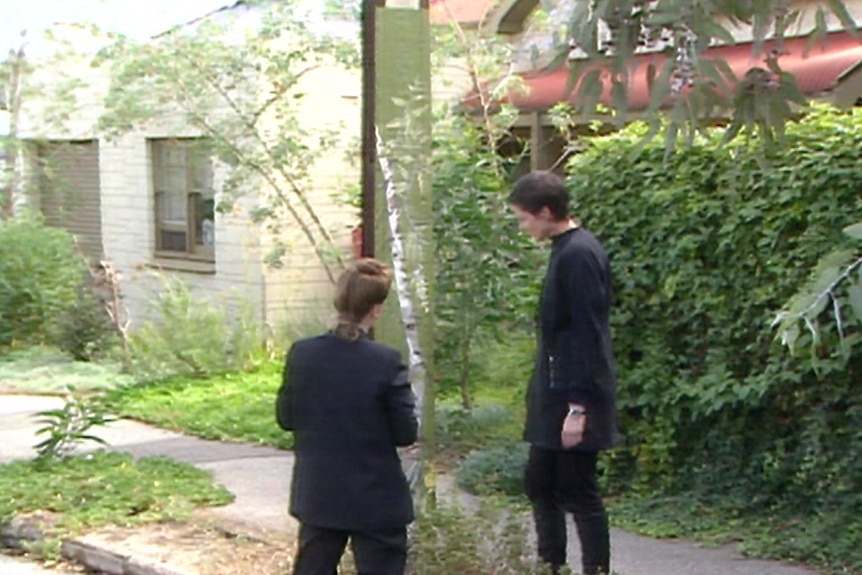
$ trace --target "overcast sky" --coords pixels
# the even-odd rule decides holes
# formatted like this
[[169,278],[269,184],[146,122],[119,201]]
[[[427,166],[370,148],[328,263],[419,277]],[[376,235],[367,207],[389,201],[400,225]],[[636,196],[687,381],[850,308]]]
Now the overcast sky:
[[113,31],[136,37],[147,37],[226,5],[233,4],[231,0],[22,0],[1,0],[0,16],[0,59],[11,48],[20,45],[20,31],[27,28],[29,37],[38,38],[43,30],[58,22],[91,22],[108,31]]

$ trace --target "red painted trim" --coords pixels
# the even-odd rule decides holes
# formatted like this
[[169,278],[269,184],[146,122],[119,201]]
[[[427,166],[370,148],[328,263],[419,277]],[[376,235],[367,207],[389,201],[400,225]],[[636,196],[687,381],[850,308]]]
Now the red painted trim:
[[[815,95],[833,88],[841,75],[862,62],[862,43],[846,32],[835,32],[827,35],[813,47],[808,54],[804,55],[807,37],[785,39],[784,52],[778,59],[782,69],[795,75],[799,87],[806,95]],[[553,70],[522,73],[526,90],[511,91],[504,99],[524,111],[543,111],[566,99],[573,103],[573,94],[566,98],[565,90],[570,70],[564,66]],[[712,48],[705,53],[706,57],[722,58],[728,63],[737,78],[742,78],[751,67],[766,67],[763,58],[770,50],[774,43],[767,42],[759,56],[754,56],[751,42]],[[660,69],[666,58],[663,54],[644,54],[635,57],[631,67],[629,90],[629,106],[631,110],[643,110],[649,106],[650,96],[646,80],[648,67],[651,62]],[[611,105],[609,75],[604,74],[604,91],[600,102],[606,105]],[[478,95],[475,91],[464,98],[463,104],[469,108],[476,108],[480,105]]]

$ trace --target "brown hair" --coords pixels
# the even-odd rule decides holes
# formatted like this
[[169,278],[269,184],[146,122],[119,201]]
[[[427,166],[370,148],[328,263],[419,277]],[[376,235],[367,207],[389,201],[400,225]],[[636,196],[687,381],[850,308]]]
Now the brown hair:
[[539,213],[544,207],[548,208],[555,221],[562,221],[569,217],[569,208],[570,196],[564,180],[558,175],[550,171],[533,171],[521,177],[516,183],[509,197],[509,203],[514,205],[534,215]]
[[335,333],[348,339],[358,339],[360,331],[358,325],[368,314],[375,305],[382,304],[388,296],[392,281],[390,272],[387,266],[378,260],[370,258],[362,258],[351,263],[338,279],[334,300],[334,306],[339,315],[338,322]]

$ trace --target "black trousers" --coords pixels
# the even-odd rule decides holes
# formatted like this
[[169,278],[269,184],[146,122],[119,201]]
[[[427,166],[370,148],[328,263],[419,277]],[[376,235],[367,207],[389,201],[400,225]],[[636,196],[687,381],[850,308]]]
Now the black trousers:
[[537,536],[538,554],[541,560],[551,565],[555,573],[566,563],[566,535],[565,512],[572,513],[581,545],[583,574],[592,575],[610,572],[610,542],[607,516],[597,482],[597,452],[550,450],[531,446],[525,473],[525,489],[532,506]]
[[293,575],[337,575],[337,568],[349,539],[359,575],[404,575],[407,553],[407,542],[406,527],[383,532],[363,533],[321,528],[301,524],[299,532],[299,545],[294,566]]

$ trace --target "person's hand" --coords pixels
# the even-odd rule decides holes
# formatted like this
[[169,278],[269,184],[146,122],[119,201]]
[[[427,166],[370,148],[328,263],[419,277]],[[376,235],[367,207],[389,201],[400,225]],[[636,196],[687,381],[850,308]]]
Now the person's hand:
[[587,415],[585,414],[567,415],[564,419],[561,434],[561,441],[564,449],[569,449],[574,447],[581,443],[583,439]]

